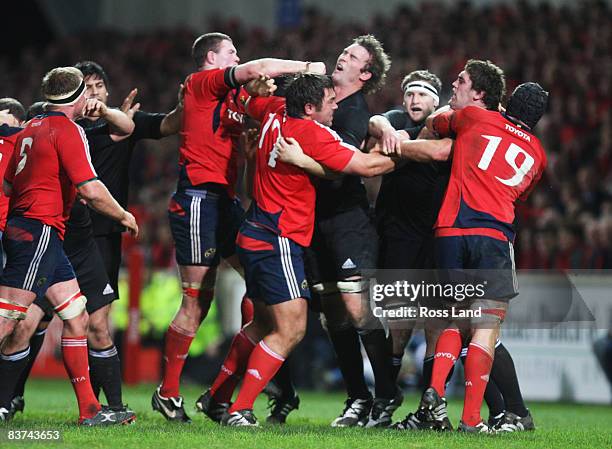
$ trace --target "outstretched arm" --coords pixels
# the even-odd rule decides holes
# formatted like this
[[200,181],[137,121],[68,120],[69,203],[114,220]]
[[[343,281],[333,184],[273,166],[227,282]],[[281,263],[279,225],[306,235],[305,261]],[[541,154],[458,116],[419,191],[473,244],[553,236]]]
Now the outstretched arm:
[[134,130],[135,125],[132,119],[126,114],[120,110],[107,107],[104,103],[99,100],[91,98],[87,100],[83,110],[83,117],[99,117],[105,119],[109,123],[110,136],[113,141],[120,141],[130,136]]
[[357,175],[369,178],[385,174],[394,170],[398,164],[397,160],[387,156],[385,156],[377,152],[366,153],[356,152],[344,169],[342,173]]
[[438,140],[427,140],[423,139],[411,140],[405,140],[401,142],[401,148],[399,157],[420,162],[445,161],[449,159],[452,152],[453,139],[447,138]]
[[234,79],[240,84],[244,84],[263,75],[272,78],[285,74],[301,72],[311,72],[321,74],[326,74],[326,68],[324,62],[309,62],[268,58],[255,60],[236,66],[234,73]]

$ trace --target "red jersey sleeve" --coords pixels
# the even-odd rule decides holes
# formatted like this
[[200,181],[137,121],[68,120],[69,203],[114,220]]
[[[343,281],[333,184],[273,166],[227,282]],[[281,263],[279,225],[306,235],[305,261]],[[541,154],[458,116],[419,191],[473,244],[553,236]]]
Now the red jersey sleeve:
[[436,115],[433,119],[433,129],[441,138],[450,137],[454,137],[454,133],[452,132],[451,123],[457,111],[450,110],[443,113]]
[[206,70],[190,75],[187,82],[192,84],[192,89],[197,99],[204,100],[211,100],[211,96],[214,98],[221,98],[227,94],[232,88],[238,87],[233,76],[234,67],[229,67],[225,69],[216,69]]
[[285,106],[285,99],[280,97],[251,97],[247,105],[246,110],[247,114],[256,120],[262,122],[268,113],[273,113],[280,112]]
[[437,115],[433,119],[433,123],[434,131],[442,138],[450,137],[454,139],[465,123],[471,119],[476,121],[478,118],[478,113],[485,110],[480,108],[472,106],[469,106],[460,110],[450,110]]
[[56,146],[60,163],[72,183],[77,187],[86,182],[97,178],[97,175],[92,164],[89,149],[88,142],[83,129],[78,125],[73,122],[69,122],[55,136],[56,142]]
[[314,131],[310,134],[314,141],[311,140],[307,148],[303,148],[304,153],[308,155],[318,162],[335,171],[342,171],[348,164],[354,155],[359,150],[351,145],[343,142],[335,132],[326,126],[314,122],[318,127],[313,127]]

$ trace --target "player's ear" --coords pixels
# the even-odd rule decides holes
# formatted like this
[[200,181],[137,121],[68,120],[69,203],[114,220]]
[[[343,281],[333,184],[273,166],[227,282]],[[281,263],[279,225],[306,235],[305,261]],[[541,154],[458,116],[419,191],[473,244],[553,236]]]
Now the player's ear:
[[484,99],[486,95],[485,91],[477,91],[473,90],[473,98],[474,102],[483,101],[484,103]]
[[368,80],[372,77],[372,73],[369,71],[362,71],[360,74],[359,78],[362,82],[366,82]]
[[216,55],[217,55],[213,50],[209,50],[206,55],[204,62],[210,64],[214,64],[214,63],[216,59]]
[[304,106],[304,114],[307,116],[311,116],[316,110],[316,106],[311,103],[306,103]]

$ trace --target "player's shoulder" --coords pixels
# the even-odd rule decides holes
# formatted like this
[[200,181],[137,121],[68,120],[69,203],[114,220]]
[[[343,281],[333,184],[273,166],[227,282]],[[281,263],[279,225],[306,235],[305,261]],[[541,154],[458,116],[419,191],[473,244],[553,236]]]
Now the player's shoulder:
[[0,138],[6,141],[13,142],[17,139],[19,135],[24,129],[20,127],[12,127],[7,124],[2,124],[0,127]]
[[465,107],[460,110],[455,112],[457,115],[465,117],[474,119],[479,118],[495,118],[495,114],[498,114],[497,111],[488,110],[482,107],[469,105]]
[[311,130],[309,134],[310,138],[316,141],[329,140],[334,140],[341,141],[339,134],[330,127],[323,124],[315,120],[303,120],[310,123],[306,126],[309,126]]
[[371,113],[362,91],[359,91],[337,103],[338,107],[334,114],[335,121],[339,117],[343,117],[347,120],[369,120]]
[[208,69],[192,73],[187,77],[186,81],[187,83],[192,82],[196,82],[204,80],[215,75],[220,72],[224,72],[226,69],[214,68],[212,69]]

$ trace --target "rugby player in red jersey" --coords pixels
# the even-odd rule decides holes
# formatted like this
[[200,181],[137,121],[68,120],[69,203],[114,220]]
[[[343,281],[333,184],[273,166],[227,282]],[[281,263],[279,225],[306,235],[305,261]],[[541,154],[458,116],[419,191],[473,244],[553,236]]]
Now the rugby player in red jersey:
[[[139,230],[134,217],[117,203],[98,179],[92,165],[84,132],[73,120],[83,112],[90,113],[82,72],[75,68],[61,67],[49,71],[42,80],[42,91],[48,103],[47,112],[31,120],[20,134],[4,177],[4,191],[10,197],[9,216],[3,241],[7,256],[7,263],[0,282],[0,341],[12,332],[18,321],[25,317],[28,307],[38,295],[46,295],[64,324],[62,334],[62,351],[65,365],[77,397],[79,408],[79,423],[88,426],[118,424],[133,420],[133,416],[102,409],[91,388],[87,358],[87,314],[85,310],[86,299],[81,293],[72,268],[62,248],[66,221],[77,192],[93,208],[120,222],[136,235]],[[4,420],[11,413],[2,407],[0,415]]]
[[[444,270],[468,269],[494,273],[495,279],[489,281],[486,300],[477,301],[470,307],[482,310],[483,322],[472,322],[467,330],[450,320],[437,342],[431,385],[424,393],[416,415],[423,424],[432,428],[445,429],[449,427],[444,397],[446,378],[460,354],[463,341],[469,341],[465,366],[466,388],[464,407],[459,430],[467,432],[483,432],[523,430],[527,426],[533,426],[530,415],[523,417],[509,413],[494,430],[480,418],[480,408],[492,366],[496,342],[510,299],[518,294],[513,254],[515,203],[518,199],[525,199],[538,181],[546,166],[546,155],[538,139],[533,134],[533,129],[545,111],[548,95],[537,83],[526,83],[517,87],[509,99],[505,112],[495,111],[500,98],[488,97],[473,89],[469,72],[463,70],[454,84],[454,93],[450,104],[453,109],[428,118],[428,128],[447,140],[450,136],[455,139],[452,150],[447,142],[401,142],[401,152],[404,157],[421,160],[444,160],[452,157],[451,175],[440,213],[435,225],[437,268]],[[460,107],[474,100],[475,95],[488,109],[472,106]]]
[[[234,112],[228,105],[228,97],[236,97],[240,86],[263,75],[272,77],[287,73],[306,71],[325,73],[325,64],[267,58],[260,59],[241,64],[235,47],[230,37],[221,33],[208,33],[197,38],[193,44],[192,55],[198,71],[188,76],[185,82],[183,119],[180,133],[181,137],[178,185],[169,205],[169,221],[176,248],[176,257],[183,289],[182,303],[165,336],[164,359],[165,363],[162,383],[153,394],[151,406],[169,420],[189,423],[179,391],[180,376],[192,340],[200,324],[207,314],[213,297],[216,269],[221,258],[225,258],[235,267],[239,266],[235,253],[235,238],[244,213],[233,191],[236,176],[232,146],[234,133],[229,131],[224,123],[227,114]],[[198,409],[204,411],[205,394],[196,401]]]
[[[314,225],[315,188],[311,177],[298,166],[287,164],[277,159],[279,148],[293,139],[310,159],[319,162],[327,172],[336,171],[364,176],[374,176],[393,169],[396,164],[379,154],[365,154],[345,143],[329,128],[336,108],[334,86],[330,77],[312,74],[303,74],[296,77],[287,88],[285,100],[278,98],[252,98],[247,103],[247,113],[262,123],[258,144],[253,192],[254,200],[240,229],[236,243],[240,260],[245,269],[248,295],[255,300],[255,319],[238,333],[211,389],[212,397],[219,410],[229,407],[222,417],[222,424],[233,426],[253,426],[258,424],[252,412],[253,401],[277,371],[293,348],[303,337],[306,326],[307,301],[310,297],[304,269],[303,248],[310,244]],[[244,374],[243,384],[235,403],[229,404],[234,388]]]

